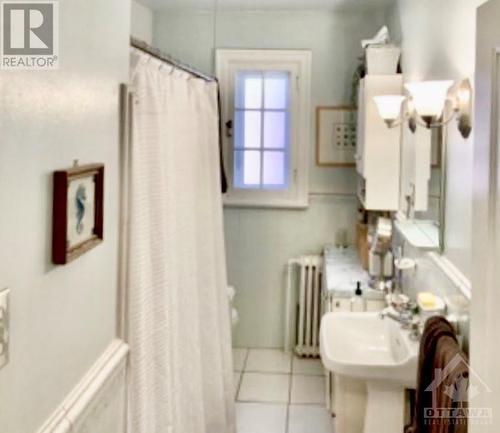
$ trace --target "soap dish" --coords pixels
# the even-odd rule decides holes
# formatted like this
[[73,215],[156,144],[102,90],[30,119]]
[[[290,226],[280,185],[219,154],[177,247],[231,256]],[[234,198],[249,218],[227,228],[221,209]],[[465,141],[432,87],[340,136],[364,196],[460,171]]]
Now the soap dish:
[[[421,317],[424,321],[431,317],[441,315],[445,315],[446,311],[446,305],[443,299],[433,294],[425,293],[419,293],[417,297],[417,303]],[[428,300],[429,297],[431,297],[433,302],[431,306]],[[427,299],[424,303],[424,296]]]

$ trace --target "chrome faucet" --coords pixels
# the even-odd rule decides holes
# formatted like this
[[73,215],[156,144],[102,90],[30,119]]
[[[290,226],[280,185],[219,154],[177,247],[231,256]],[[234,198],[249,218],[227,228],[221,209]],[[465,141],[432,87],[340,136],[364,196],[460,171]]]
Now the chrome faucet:
[[408,326],[413,320],[413,316],[411,312],[412,311],[403,311],[396,314],[390,311],[386,310],[385,310],[380,313],[380,318],[383,319],[387,317],[399,323],[404,327]]
[[409,302],[397,306],[393,305],[394,312],[388,308],[380,313],[380,317],[382,320],[387,317],[395,321],[400,324],[402,328],[410,331],[410,339],[417,341],[419,340],[421,335],[420,328],[420,320],[416,314],[416,306],[413,302]]

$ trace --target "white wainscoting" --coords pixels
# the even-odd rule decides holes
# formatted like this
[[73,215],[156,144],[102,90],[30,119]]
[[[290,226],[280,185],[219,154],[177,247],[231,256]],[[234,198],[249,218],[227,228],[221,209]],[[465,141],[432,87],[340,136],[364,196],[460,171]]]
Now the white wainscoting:
[[126,366],[128,347],[122,340],[114,339],[106,350],[48,420],[44,424],[36,433],[123,433],[125,429],[126,381]]

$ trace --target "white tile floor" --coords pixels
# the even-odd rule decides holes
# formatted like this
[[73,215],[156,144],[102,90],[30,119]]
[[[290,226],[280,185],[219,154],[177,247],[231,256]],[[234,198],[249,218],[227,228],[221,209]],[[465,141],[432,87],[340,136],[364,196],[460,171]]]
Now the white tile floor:
[[248,350],[246,349],[233,349],[233,360],[234,370],[235,372],[239,372],[243,371],[246,363],[246,361],[248,354]]
[[237,426],[237,433],[333,433],[333,421],[329,413],[325,408],[325,384],[323,368],[319,360],[301,359],[278,350],[256,349],[233,349]]
[[288,403],[290,391],[290,374],[274,374],[264,373],[244,372],[242,378],[239,391],[237,398],[238,401],[255,402]]
[[253,349],[249,351],[245,368],[246,372],[277,373],[281,373],[290,374],[292,367],[292,355],[281,351],[262,349]]

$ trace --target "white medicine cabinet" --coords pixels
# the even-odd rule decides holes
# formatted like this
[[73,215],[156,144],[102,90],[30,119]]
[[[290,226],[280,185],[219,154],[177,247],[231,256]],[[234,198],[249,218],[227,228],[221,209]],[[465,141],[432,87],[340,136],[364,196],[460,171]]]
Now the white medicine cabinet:
[[387,95],[401,95],[403,90],[403,78],[401,74],[395,75],[368,75],[360,82],[358,98],[358,123],[357,152],[355,157],[358,176],[358,196],[366,210],[398,211],[400,207],[401,138],[401,128],[389,128],[379,115],[377,107],[373,97]]

